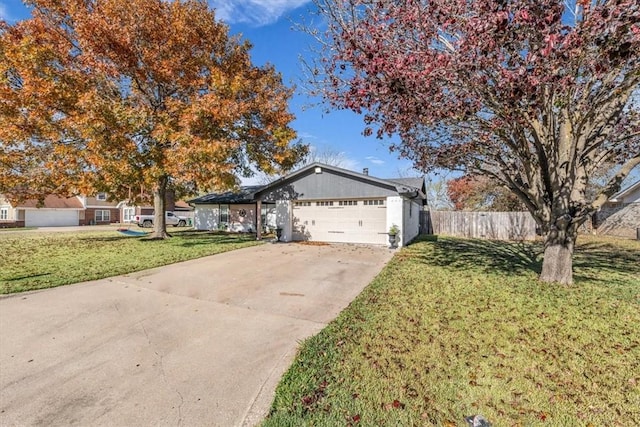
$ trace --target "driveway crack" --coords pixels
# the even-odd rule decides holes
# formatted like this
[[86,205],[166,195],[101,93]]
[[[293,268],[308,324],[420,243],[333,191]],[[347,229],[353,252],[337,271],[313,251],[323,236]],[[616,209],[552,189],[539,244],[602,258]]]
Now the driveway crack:
[[164,365],[163,355],[158,352],[155,347],[150,338],[147,330],[142,322],[140,324],[143,331],[147,339],[149,345],[157,357],[159,362],[159,367],[163,380],[167,385],[170,388],[177,394],[180,399],[180,403],[177,408],[178,413],[178,417],[177,426],[182,426],[182,408],[184,404],[184,398],[182,394],[177,387],[171,384],[167,377]]

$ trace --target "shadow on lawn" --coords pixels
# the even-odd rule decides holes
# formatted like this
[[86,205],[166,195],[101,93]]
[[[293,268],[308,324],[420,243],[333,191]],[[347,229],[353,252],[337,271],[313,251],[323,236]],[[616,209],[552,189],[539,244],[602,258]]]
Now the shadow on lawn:
[[433,242],[434,251],[422,256],[425,262],[434,263],[438,265],[464,269],[469,268],[480,268],[486,271],[493,272],[497,271],[511,274],[526,271],[533,271],[537,273],[541,272],[542,248],[540,244],[525,242],[510,242],[470,239],[438,239],[433,236],[428,236],[420,240]]
[[599,279],[605,281],[609,284],[629,283],[629,281],[624,279],[619,279],[621,273],[631,275],[636,277],[636,284],[640,284],[640,250],[630,247],[628,248],[609,243],[591,242],[581,244],[579,239],[574,258],[574,279],[583,279],[590,280]]
[[195,246],[217,244],[242,243],[249,241],[255,240],[255,234],[233,234],[217,232],[182,231],[174,232],[168,231],[169,237],[166,239],[158,239],[150,238],[150,233],[137,236],[130,236],[117,234],[112,236],[90,237],[79,237],[78,240],[96,242],[116,242],[126,240],[137,240],[141,242],[170,242],[171,244],[188,247],[189,246]]
[[[500,272],[510,274],[528,271],[538,274],[542,271],[543,249],[541,242],[508,242],[473,239],[439,238],[435,236],[422,236],[419,241],[432,242],[433,251],[419,256],[426,262],[442,266],[465,269],[481,269],[488,272]],[[609,284],[628,283],[626,279],[618,276],[622,273],[640,277],[640,251],[610,243],[602,242],[581,243],[579,239],[574,256],[574,280],[600,280],[605,281]]]
[[255,234],[242,234],[222,232],[203,232],[199,231],[180,234],[174,243],[178,246],[185,247],[190,247],[212,245],[240,244],[257,240]]

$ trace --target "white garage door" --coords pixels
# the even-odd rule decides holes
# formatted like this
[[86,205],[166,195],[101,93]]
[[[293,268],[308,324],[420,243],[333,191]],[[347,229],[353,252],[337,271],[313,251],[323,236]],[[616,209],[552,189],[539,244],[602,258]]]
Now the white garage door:
[[334,200],[312,201],[293,201],[293,240],[304,240],[334,242],[378,244],[386,244],[387,239],[386,228],[386,199],[372,199],[370,200]]
[[79,226],[79,218],[78,211],[72,210],[38,209],[40,210],[25,210],[25,226],[30,227],[41,227],[64,226]]

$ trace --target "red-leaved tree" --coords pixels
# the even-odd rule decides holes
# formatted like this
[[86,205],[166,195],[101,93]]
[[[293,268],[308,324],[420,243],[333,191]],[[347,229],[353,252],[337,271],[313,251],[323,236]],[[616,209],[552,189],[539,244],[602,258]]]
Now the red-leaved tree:
[[453,205],[456,210],[483,211],[500,211],[504,212],[513,211],[520,211],[525,209],[520,200],[513,194],[500,185],[496,185],[492,180],[484,176],[470,176],[467,175],[452,179],[446,182],[447,194]]
[[[314,0],[327,25],[326,30],[312,30],[323,45],[322,54],[311,70],[316,89],[332,106],[364,113],[365,135],[376,131],[379,137],[398,133],[402,142],[392,147],[422,170],[440,167],[487,176],[512,190],[533,215],[546,237],[541,281],[572,284],[572,256],[579,226],[620,188],[622,181],[640,162],[639,82],[640,6],[637,0],[604,1],[524,0],[376,0]],[[587,198],[585,192],[593,173],[606,163],[615,165],[616,172],[595,198]]]

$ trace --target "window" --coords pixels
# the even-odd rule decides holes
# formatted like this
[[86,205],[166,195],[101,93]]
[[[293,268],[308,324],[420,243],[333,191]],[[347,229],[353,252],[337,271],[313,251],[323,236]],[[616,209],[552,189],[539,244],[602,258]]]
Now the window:
[[0,208],[0,220],[8,220],[8,208]]
[[229,205],[220,205],[220,224],[228,224],[229,222]]
[[358,201],[354,200],[346,200],[344,201],[339,201],[339,206],[356,206],[358,205]]
[[131,222],[134,220],[135,212],[135,208],[131,207],[129,207],[123,209],[123,221],[126,222]]
[[106,201],[107,199],[107,194],[103,192],[96,194],[96,200],[101,201]]
[[318,201],[317,203],[316,201],[316,206],[333,206],[333,201]]
[[110,220],[110,211],[108,210],[96,210],[95,213],[95,221],[98,222],[109,222]]
[[366,200],[364,201],[364,205],[371,206],[384,206],[384,199],[380,200]]
[[294,202],[294,204],[295,207],[307,206],[311,206],[311,202],[303,202],[298,201]]

